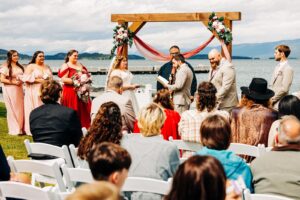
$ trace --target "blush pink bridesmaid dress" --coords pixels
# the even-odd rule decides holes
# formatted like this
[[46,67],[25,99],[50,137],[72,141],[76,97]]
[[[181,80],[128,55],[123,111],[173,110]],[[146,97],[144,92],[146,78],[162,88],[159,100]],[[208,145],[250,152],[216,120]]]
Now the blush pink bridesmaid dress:
[[[24,98],[23,89],[22,85],[19,86],[15,85],[11,85],[2,83],[3,97],[5,104],[7,112],[7,116],[8,132],[10,135],[14,135],[23,134],[24,132],[23,127],[24,129]],[[12,79],[19,79],[21,75],[22,77],[23,72],[21,68],[17,67],[12,69]],[[0,73],[6,76],[7,78],[9,75],[9,70],[6,65],[0,68]]]

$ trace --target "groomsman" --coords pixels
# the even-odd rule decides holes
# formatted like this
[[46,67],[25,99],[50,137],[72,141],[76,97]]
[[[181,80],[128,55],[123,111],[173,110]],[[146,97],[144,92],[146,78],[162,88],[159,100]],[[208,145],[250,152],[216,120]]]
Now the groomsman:
[[192,84],[193,76],[192,70],[189,68],[185,61],[184,55],[180,54],[179,55],[175,55],[172,60],[173,67],[175,67],[177,72],[176,72],[174,84],[167,84],[166,87],[170,90],[174,92],[173,95],[173,99],[175,110],[180,114],[186,110],[188,110],[191,103],[191,99],[190,98],[191,94],[190,89]]
[[231,112],[232,108],[238,104],[238,100],[236,86],[236,74],[234,66],[231,62],[231,58],[227,48],[223,41],[221,41],[222,48],[224,52],[226,58],[222,57],[221,53],[217,49],[213,49],[208,53],[208,58],[210,62],[211,68],[209,72],[208,81],[214,84],[217,89],[217,95],[216,93],[218,104],[218,108],[221,110],[225,110]]
[[290,54],[291,51],[289,47],[285,45],[280,45],[275,48],[274,57],[276,61],[279,61],[279,64],[276,66],[272,76],[270,89],[271,88],[275,93],[275,95],[271,99],[274,110],[278,110],[278,104],[280,99],[289,93],[289,90],[293,80],[293,74],[294,72],[292,68],[289,64],[287,59]]

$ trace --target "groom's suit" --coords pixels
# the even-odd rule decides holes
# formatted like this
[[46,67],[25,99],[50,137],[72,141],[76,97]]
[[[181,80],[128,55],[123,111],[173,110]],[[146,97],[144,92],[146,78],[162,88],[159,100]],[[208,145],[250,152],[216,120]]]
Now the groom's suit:
[[190,98],[191,94],[190,89],[192,84],[193,76],[192,70],[190,69],[186,63],[183,63],[177,70],[175,78],[175,83],[172,85],[167,84],[168,89],[174,91],[173,97],[173,101],[175,106],[175,110],[181,114],[184,111],[189,109],[189,106],[191,102]]

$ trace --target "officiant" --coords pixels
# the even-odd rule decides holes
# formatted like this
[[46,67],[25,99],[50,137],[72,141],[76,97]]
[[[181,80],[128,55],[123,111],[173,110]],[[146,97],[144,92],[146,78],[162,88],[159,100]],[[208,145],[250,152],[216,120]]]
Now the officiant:
[[190,89],[192,84],[193,76],[192,70],[189,68],[185,61],[185,57],[181,54],[177,54],[179,55],[175,55],[172,59],[172,65],[176,70],[178,72],[176,72],[174,84],[164,84],[164,87],[167,88],[173,92],[173,95],[174,109],[180,114],[189,109],[191,102],[190,95],[191,97]]
[[[176,67],[172,67],[172,59],[175,55],[179,55],[180,54],[180,50],[178,46],[174,45],[175,46],[171,46],[169,50],[170,56],[171,57],[170,61],[166,63],[162,66],[158,72],[158,76],[161,76],[168,80],[170,85],[174,84],[175,82]],[[193,77],[191,86],[190,90],[191,94],[190,98],[192,102],[194,98],[194,93],[196,92],[197,86],[197,81],[193,67],[189,64],[190,63],[185,62],[191,70],[193,75]],[[159,82],[157,82],[157,92],[165,87]]]

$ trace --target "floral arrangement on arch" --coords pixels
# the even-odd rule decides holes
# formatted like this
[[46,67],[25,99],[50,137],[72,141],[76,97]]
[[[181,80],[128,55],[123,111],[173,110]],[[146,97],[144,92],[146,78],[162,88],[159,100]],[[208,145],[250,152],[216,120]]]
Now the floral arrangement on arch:
[[82,71],[81,70],[77,70],[77,73],[76,73],[71,77],[73,81],[73,84],[75,88],[76,93],[80,100],[86,103],[88,102],[90,98],[90,94],[92,79],[90,75],[86,73],[82,73]]
[[129,30],[125,24],[118,24],[113,30],[113,47],[111,51],[111,58],[114,54],[115,50],[119,47],[124,45],[124,44],[128,45],[127,44],[131,47],[133,43],[133,36],[134,34]]
[[232,33],[230,29],[226,27],[225,28],[224,21],[224,17],[220,17],[220,19],[213,11],[212,13],[209,17],[208,28],[211,32],[216,32],[219,38],[223,40],[224,40],[225,44],[227,44],[231,43],[233,39],[232,37]]

